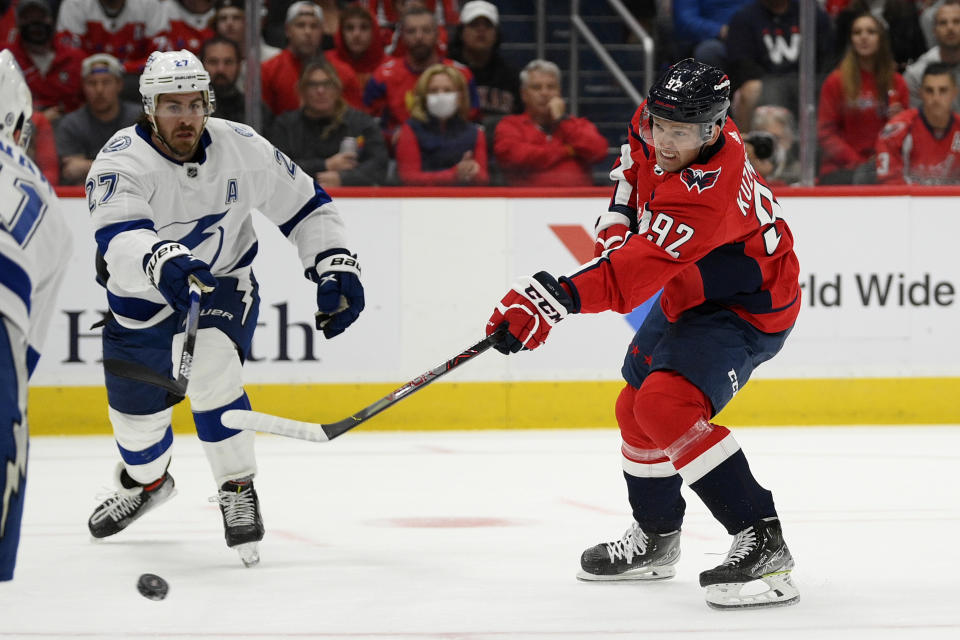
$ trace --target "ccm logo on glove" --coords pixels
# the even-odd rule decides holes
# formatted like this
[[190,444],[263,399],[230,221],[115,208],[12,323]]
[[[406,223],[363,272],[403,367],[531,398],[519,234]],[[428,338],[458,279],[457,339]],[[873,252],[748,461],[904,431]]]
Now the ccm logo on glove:
[[554,325],[564,318],[565,313],[561,314],[537,289],[534,285],[530,284],[524,291],[524,295],[532,301],[540,300],[537,306],[543,313],[549,322]]
[[[552,327],[562,320],[565,316],[578,310],[578,305],[571,296],[555,278],[542,270],[533,276],[519,279],[514,286],[501,300],[487,324],[486,330],[487,336],[492,336],[492,346],[503,354],[514,353],[524,349],[533,350],[543,343]],[[498,332],[501,326],[506,326],[506,331]]]

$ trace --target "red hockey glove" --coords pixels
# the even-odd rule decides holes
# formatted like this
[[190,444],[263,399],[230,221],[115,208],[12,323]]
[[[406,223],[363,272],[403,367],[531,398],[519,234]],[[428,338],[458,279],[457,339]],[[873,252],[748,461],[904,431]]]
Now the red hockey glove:
[[595,226],[595,235],[596,239],[594,249],[594,257],[598,257],[605,251],[609,249],[618,247],[624,242],[626,235],[629,230],[630,219],[627,215],[613,211],[610,211],[598,217]]
[[486,327],[486,334],[489,336],[495,333],[500,326],[506,325],[506,331],[497,333],[492,346],[503,354],[515,353],[523,349],[535,349],[544,342],[551,328],[570,313],[576,313],[576,306],[570,295],[552,275],[542,271],[531,277],[520,278],[498,304]]

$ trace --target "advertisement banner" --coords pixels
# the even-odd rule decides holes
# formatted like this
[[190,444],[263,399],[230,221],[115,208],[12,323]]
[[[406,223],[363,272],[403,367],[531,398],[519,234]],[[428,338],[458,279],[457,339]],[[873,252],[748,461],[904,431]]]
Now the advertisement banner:
[[[540,199],[473,198],[337,199],[347,224],[351,250],[359,253],[368,305],[354,327],[331,342],[313,329],[314,285],[304,278],[294,248],[262,215],[255,218],[261,248],[253,267],[261,284],[262,309],[246,380],[256,383],[399,382],[479,339],[489,313],[515,277],[545,270],[556,275],[570,272],[592,257],[592,224],[607,202],[596,198]],[[953,339],[960,271],[953,247],[960,225],[949,198],[788,198],[781,205],[793,232],[801,265],[804,307],[795,330],[781,355],[757,371],[758,378],[924,377],[960,376],[960,341]],[[40,386],[89,385],[101,379],[99,330],[90,328],[106,309],[104,291],[94,282],[94,239],[84,199],[62,200],[76,242],[34,384]],[[548,347],[515,358],[484,357],[457,374],[461,381],[562,380],[617,380],[624,349],[646,311],[641,309],[625,317],[612,313],[571,317],[552,334]]]

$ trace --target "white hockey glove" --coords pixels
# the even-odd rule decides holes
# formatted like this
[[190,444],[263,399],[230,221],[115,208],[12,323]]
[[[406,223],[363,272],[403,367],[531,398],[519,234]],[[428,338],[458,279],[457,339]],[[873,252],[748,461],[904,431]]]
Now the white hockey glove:
[[608,211],[597,218],[595,225],[595,236],[594,257],[598,257],[606,250],[620,246],[624,241],[630,225],[630,218],[625,214],[613,211]]

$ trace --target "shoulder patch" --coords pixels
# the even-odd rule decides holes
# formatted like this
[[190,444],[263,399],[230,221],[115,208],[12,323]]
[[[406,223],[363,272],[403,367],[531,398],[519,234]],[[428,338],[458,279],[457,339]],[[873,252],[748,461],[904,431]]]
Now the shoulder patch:
[[249,129],[236,124],[228,121],[228,125],[238,134],[244,137],[250,138],[254,137],[254,133]]
[[680,177],[682,181],[690,192],[695,186],[699,194],[706,190],[713,187],[716,183],[723,168],[721,167],[713,171],[704,171],[700,169],[692,169],[688,167],[681,172]]
[[127,148],[132,144],[132,140],[130,136],[123,135],[112,139],[102,148],[102,152],[109,153],[120,151]]

